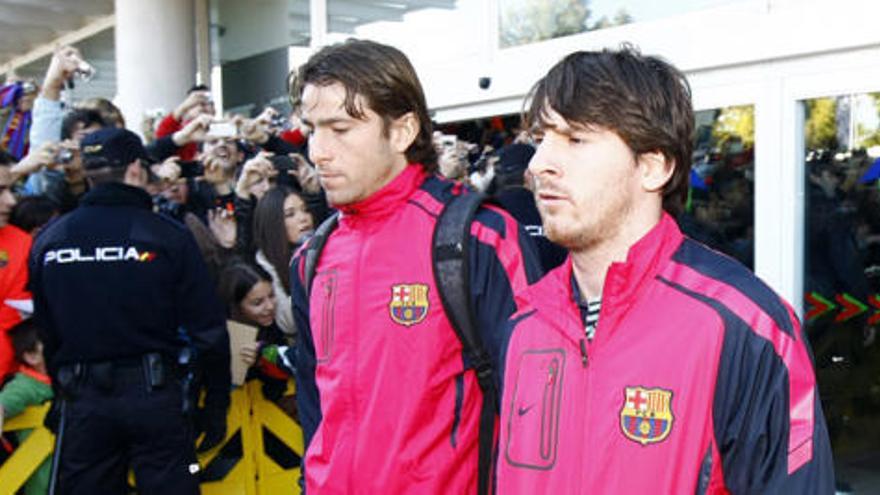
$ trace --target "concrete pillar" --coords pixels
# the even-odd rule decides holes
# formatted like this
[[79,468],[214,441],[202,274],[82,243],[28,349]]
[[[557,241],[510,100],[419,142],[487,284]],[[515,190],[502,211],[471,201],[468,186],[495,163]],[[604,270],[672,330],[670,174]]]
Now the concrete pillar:
[[197,68],[194,31],[195,19],[193,0],[115,0],[116,27],[115,32],[117,91],[116,102],[124,114],[129,129],[139,134],[144,112],[160,108],[169,112],[184,99],[187,91],[195,82]]

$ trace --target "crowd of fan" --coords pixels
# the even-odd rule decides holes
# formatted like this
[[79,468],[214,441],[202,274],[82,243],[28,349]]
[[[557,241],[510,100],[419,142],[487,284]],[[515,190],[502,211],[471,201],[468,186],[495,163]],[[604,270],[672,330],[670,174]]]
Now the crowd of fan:
[[[254,118],[218,115],[209,88],[199,84],[189,89],[177,106],[144,132],[147,157],[142,179],[154,201],[155,210],[185,224],[194,235],[229,319],[258,328],[257,342],[241,350],[240,358],[253,367],[249,375],[263,380],[265,394],[293,413],[292,402],[282,400],[287,379],[258,357],[265,344],[290,344],[297,336],[289,303],[290,283],[287,273],[292,255],[331,212],[319,183],[317,171],[308,159],[308,130],[293,115],[288,118],[269,106]],[[91,133],[110,128],[126,128],[126,122],[119,109],[108,99],[98,98],[77,102],[65,101],[65,86],[83,60],[74,47],[63,47],[54,54],[42,85],[15,81],[4,86],[4,132],[0,157],[9,172],[10,192],[4,199],[9,224],[35,238],[47,223],[77,207],[78,200],[91,189],[83,167],[81,141]],[[434,133],[442,174],[497,197],[535,235],[547,270],[564,259],[564,251],[544,239],[540,231],[540,218],[524,182],[525,171],[534,149],[525,134],[489,126],[475,144],[458,139],[454,134]],[[0,347],[9,348],[5,355],[0,351],[0,372],[9,380],[25,353],[35,351],[35,338],[17,339],[0,341]],[[3,286],[2,301],[27,298],[24,279]],[[3,320],[0,335],[20,319],[11,317]]]

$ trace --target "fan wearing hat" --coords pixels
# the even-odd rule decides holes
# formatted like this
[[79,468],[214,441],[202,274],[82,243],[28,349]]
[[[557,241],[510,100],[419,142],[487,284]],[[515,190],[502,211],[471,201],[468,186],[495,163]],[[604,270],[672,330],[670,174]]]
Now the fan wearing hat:
[[126,493],[128,468],[133,469],[139,493],[199,494],[198,465],[195,455],[195,425],[180,410],[192,402],[176,377],[177,359],[183,349],[180,328],[185,330],[203,369],[207,391],[198,429],[207,432],[202,446],[207,447],[223,439],[230,387],[229,346],[224,316],[200,252],[191,233],[184,226],[153,212],[152,198],[147,192],[147,155],[139,137],[126,129],[105,128],[85,136],[80,145],[84,171],[92,186],[74,210],[47,226],[33,245],[29,265],[36,318],[40,321],[48,370],[61,399],[55,401],[57,424],[56,450],[60,455],[55,479],[57,493]]

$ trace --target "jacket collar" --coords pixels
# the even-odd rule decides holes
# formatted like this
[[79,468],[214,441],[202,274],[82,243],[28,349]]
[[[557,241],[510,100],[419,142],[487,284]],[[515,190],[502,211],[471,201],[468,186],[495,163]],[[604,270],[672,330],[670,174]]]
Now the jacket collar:
[[99,185],[83,196],[81,203],[84,206],[127,206],[143,208],[151,210],[153,205],[150,195],[142,189],[121,183],[107,183]]
[[[667,261],[680,246],[683,236],[674,219],[664,212],[659,222],[642,238],[630,247],[626,261],[613,263],[609,267],[604,283],[602,301],[603,308],[601,313],[598,333],[612,331],[626,311],[648,284],[655,278]],[[611,320],[603,328],[602,317],[611,314]]]
[[[629,248],[626,261],[611,264],[606,275],[602,295],[602,306],[595,341],[601,341],[613,334],[623,316],[645,287],[654,279],[682,242],[683,236],[673,218],[664,212],[660,221],[644,236]],[[572,315],[577,321],[563,325],[565,335],[575,342],[583,338],[583,325],[577,305],[579,294],[574,281],[572,257],[569,255],[563,264],[551,272],[537,285],[542,288],[535,288],[535,294],[541,300],[531,300],[551,309],[551,314],[560,315]],[[546,283],[554,288],[558,297],[546,298]]]
[[372,218],[383,217],[400,209],[413,194],[422,184],[427,176],[420,164],[411,163],[390,182],[382,188],[364,200],[339,207],[343,219],[347,216],[357,218]]

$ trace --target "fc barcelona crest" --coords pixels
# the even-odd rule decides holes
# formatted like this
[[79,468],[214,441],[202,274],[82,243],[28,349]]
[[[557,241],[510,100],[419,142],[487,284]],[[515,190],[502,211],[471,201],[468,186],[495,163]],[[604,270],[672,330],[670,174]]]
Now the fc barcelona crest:
[[389,306],[391,319],[399,324],[409,327],[423,321],[427,315],[429,307],[428,294],[428,286],[424,284],[401,284],[392,286],[392,298]]
[[624,403],[620,413],[622,431],[627,438],[644,446],[653,443],[657,443],[666,439],[670,432],[674,418],[671,406],[673,395],[672,391],[660,388],[626,387],[625,392]]

